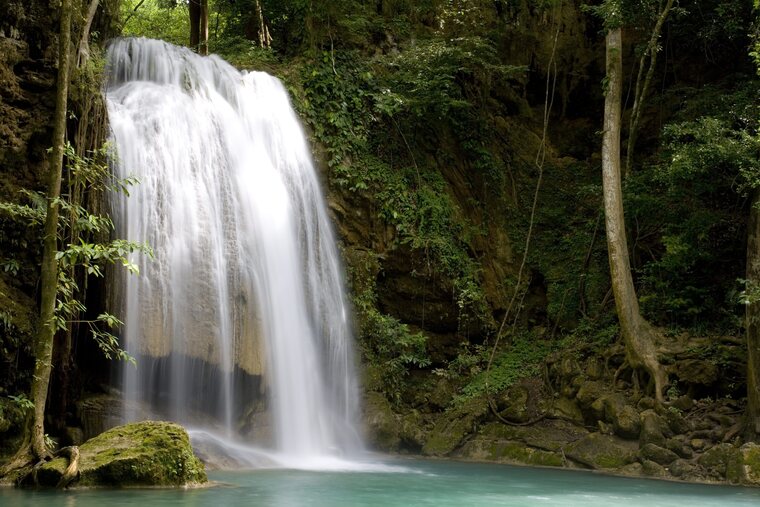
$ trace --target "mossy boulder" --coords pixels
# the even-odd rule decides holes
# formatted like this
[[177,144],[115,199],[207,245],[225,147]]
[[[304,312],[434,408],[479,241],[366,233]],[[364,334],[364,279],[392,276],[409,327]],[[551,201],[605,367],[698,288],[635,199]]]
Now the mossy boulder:
[[641,428],[639,438],[642,445],[652,443],[661,446],[665,445],[666,440],[666,436],[671,436],[672,434],[666,420],[655,412],[655,410],[649,409],[643,411],[640,415]]
[[577,462],[594,469],[617,469],[636,461],[638,453],[636,442],[624,440],[613,436],[596,433],[591,433],[585,437],[568,445],[564,450],[567,457]]
[[615,393],[603,395],[592,403],[591,408],[598,418],[610,423],[615,433],[623,438],[636,439],[639,437],[641,426],[639,413],[635,408],[627,404],[625,399],[621,394]]
[[727,478],[729,482],[752,486],[760,486],[760,445],[753,443],[746,443],[739,448],[737,453],[731,456],[735,459],[729,461],[727,469]]
[[400,433],[401,428],[389,401],[381,393],[375,392],[368,392],[365,397],[364,402],[364,422],[370,445],[376,450],[387,451],[394,451],[398,449],[401,440]]
[[[208,482],[204,467],[194,454],[186,430],[175,423],[151,421],[145,421],[115,427],[85,442],[80,448],[79,472],[80,476],[76,486],[89,487],[106,486],[110,487],[129,486],[184,486]],[[58,458],[42,466],[38,472],[37,478],[41,486],[56,486],[68,464],[66,459]]]
[[439,418],[429,436],[422,450],[424,455],[445,456],[457,448],[466,436],[477,431],[479,424],[487,412],[487,403],[482,398],[474,398],[445,413]]
[[479,436],[467,442],[456,452],[455,457],[477,460],[493,461],[505,463],[538,466],[550,466],[559,467],[563,466],[563,458],[561,453],[548,451],[532,448],[522,442],[490,439]]
[[[704,467],[709,471],[715,472],[718,476],[732,480],[732,475],[736,475],[736,466],[738,462],[739,449],[728,443],[723,443],[714,446],[703,453],[698,459],[698,463]],[[738,482],[738,477],[735,481]]]
[[640,453],[643,458],[664,466],[673,462],[679,458],[679,456],[671,450],[664,448],[652,443],[646,443],[641,449]]

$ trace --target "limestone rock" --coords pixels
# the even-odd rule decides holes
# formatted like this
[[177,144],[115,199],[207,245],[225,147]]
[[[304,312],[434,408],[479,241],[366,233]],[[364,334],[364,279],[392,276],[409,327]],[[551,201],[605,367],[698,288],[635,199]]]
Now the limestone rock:
[[653,461],[644,459],[642,462],[642,472],[646,475],[652,477],[665,477],[669,475],[667,470],[659,464]]
[[606,393],[605,386],[599,381],[585,381],[580,387],[576,395],[578,401],[583,409],[589,408],[599,398]]
[[364,422],[366,429],[366,433],[370,444],[374,449],[385,451],[397,450],[400,442],[399,429],[399,425],[393,412],[389,402],[381,393],[373,392],[368,392],[364,401]]
[[652,409],[644,410],[640,415],[641,429],[639,439],[642,444],[651,443],[659,445],[664,445],[666,440],[666,435],[672,435],[666,421],[661,417]]
[[728,480],[732,482],[750,486],[760,486],[760,445],[753,443],[746,443],[739,448],[736,464],[730,463],[728,470]]
[[465,444],[456,452],[455,457],[470,459],[494,461],[505,463],[539,466],[554,466],[559,467],[563,465],[563,458],[561,453],[536,449],[529,446],[522,442],[503,440],[492,440],[481,437],[476,437]]
[[[167,422],[145,421],[116,427],[89,440],[80,447],[79,473],[80,477],[76,485],[89,487],[106,486],[183,486],[207,482],[204,466],[193,453],[187,433],[180,425]],[[40,467],[37,477],[41,486],[55,486],[67,466],[67,459],[58,458]]]
[[635,461],[638,453],[637,445],[633,442],[624,440],[613,436],[591,433],[585,437],[568,445],[565,449],[566,456],[578,462],[595,469],[611,469],[620,468]]
[[640,452],[642,457],[664,466],[669,464],[678,459],[678,455],[668,449],[656,445],[652,443],[647,443],[642,447]]
[[675,477],[685,480],[696,480],[702,478],[704,474],[702,468],[698,465],[684,459],[677,459],[669,465],[670,473]]
[[704,452],[698,459],[698,463],[707,469],[715,472],[722,477],[727,477],[730,465],[736,465],[739,450],[732,445],[727,443],[723,443],[715,446]]
[[462,406],[448,412],[439,418],[423,447],[422,452],[426,455],[443,456],[448,454],[458,447],[466,436],[476,431],[481,418],[487,413],[487,404],[481,398],[475,398],[466,402]]
[[675,367],[675,373],[679,380],[691,384],[696,384],[709,386],[715,383],[718,379],[718,367],[712,362],[705,359],[683,359],[676,362]]

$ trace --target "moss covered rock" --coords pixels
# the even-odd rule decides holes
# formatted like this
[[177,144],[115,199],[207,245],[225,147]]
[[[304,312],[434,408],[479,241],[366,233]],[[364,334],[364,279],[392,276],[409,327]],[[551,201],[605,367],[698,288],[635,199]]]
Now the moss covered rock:
[[552,466],[559,467],[563,466],[563,458],[561,453],[532,448],[522,442],[490,439],[479,436],[467,442],[454,455],[459,458],[493,461],[505,463],[538,466]]
[[[115,427],[85,442],[80,448],[79,472],[80,476],[76,486],[183,486],[207,482],[204,466],[193,453],[187,433],[180,425],[167,422],[145,421]],[[55,487],[68,464],[65,458],[58,458],[42,466],[37,475],[40,485]]]
[[595,469],[617,469],[636,461],[638,453],[637,445],[633,442],[621,439],[613,436],[596,433],[591,433],[585,437],[568,445],[565,449],[566,456],[579,463]]
[[476,432],[480,421],[487,412],[487,403],[482,398],[473,398],[440,417],[430,434],[422,450],[425,455],[443,456],[448,454],[457,448],[467,435]]
[[731,482],[751,486],[760,486],[760,445],[753,443],[746,443],[739,448],[738,453],[734,455],[734,459],[729,462],[727,469],[727,479]]
[[366,394],[364,401],[364,423],[370,444],[374,449],[384,451],[394,451],[398,449],[401,440],[400,433],[401,428],[398,420],[393,411],[389,401],[380,393],[376,392],[370,392]]

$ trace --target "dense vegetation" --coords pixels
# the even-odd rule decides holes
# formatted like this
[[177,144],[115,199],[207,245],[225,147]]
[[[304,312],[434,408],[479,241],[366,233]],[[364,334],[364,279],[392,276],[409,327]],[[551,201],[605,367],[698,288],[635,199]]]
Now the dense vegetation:
[[[271,71],[285,82],[305,124],[322,168],[346,263],[357,322],[366,391],[383,397],[392,413],[433,427],[440,416],[461,419],[490,407],[499,419],[510,418],[510,388],[544,377],[544,391],[561,357],[603,363],[607,385],[659,395],[671,403],[685,394],[695,399],[747,398],[745,310],[758,302],[758,280],[751,279],[746,261],[751,217],[760,181],[760,103],[757,8],[748,0],[585,2],[573,0],[378,0],[370,3],[357,0],[206,0],[209,50],[241,68]],[[658,357],[670,376],[666,392],[658,393],[628,360],[622,341],[608,263],[602,184],[602,113],[609,81],[604,61],[605,33],[622,25],[623,155],[630,158],[623,175],[623,203],[631,273],[643,317],[655,326]],[[124,35],[160,38],[179,45],[191,44],[189,3],[175,0],[125,0],[109,6]],[[5,207],[0,209],[0,266],[4,268],[0,297],[14,299],[11,290],[34,296],[39,249]],[[0,342],[5,356],[17,358],[0,385],[15,400],[29,389],[29,321],[10,306],[0,310]],[[423,437],[404,435],[392,447],[420,451]],[[696,370],[712,367],[718,372],[707,380],[682,365],[696,360]],[[639,96],[637,76],[645,76],[651,67],[650,93]],[[745,438],[756,439],[760,429],[745,421]],[[11,185],[4,184],[2,198],[13,199]],[[660,17],[661,35],[649,41]],[[641,115],[633,125],[634,99]]]

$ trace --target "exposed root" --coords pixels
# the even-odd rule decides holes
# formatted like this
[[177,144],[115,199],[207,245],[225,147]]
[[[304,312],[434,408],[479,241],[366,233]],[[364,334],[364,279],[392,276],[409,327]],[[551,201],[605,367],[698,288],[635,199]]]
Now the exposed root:
[[69,446],[61,449],[54,454],[57,456],[64,456],[69,460],[69,464],[61,478],[55,487],[59,489],[68,487],[68,485],[79,477],[79,472],[78,465],[80,454],[79,450],[77,446]]

